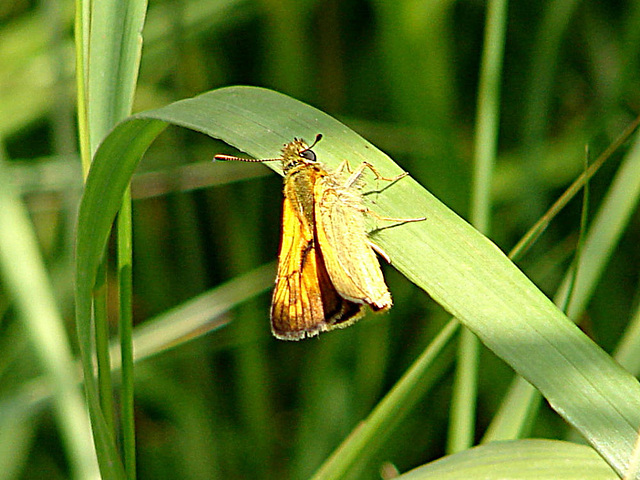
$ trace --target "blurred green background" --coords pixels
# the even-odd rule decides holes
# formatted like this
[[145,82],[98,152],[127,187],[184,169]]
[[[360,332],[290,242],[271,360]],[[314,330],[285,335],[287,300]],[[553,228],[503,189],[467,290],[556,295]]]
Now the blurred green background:
[[[390,155],[410,174],[462,216],[468,217],[477,90],[486,6],[484,1],[410,0],[303,0],[157,0],[149,4],[135,111],[153,108],[221,86],[239,84],[269,87],[305,101],[336,117]],[[300,343],[278,342],[269,335],[269,291],[233,310],[226,327],[136,364],[136,419],[139,479],[308,478],[393,385],[449,317],[391,267],[383,267],[396,304],[389,315],[368,316],[354,327]],[[639,111],[640,3],[631,1],[560,0],[510,3],[503,71],[499,155],[495,173],[490,237],[506,252],[584,168],[586,145],[591,159],[607,146]],[[173,127],[164,132],[147,153],[134,180],[134,316],[138,324],[213,287],[275,259],[280,235],[281,179],[263,165],[211,164],[213,154],[231,150],[207,137]],[[67,328],[73,343],[73,248],[75,216],[82,184],[76,129],[72,1],[14,1],[0,3],[0,152],[28,208]],[[385,461],[404,471],[444,455],[453,363],[444,360],[433,387],[383,445],[377,463],[363,466],[362,478],[374,478]],[[640,223],[636,212],[615,251],[580,326],[606,350],[612,350],[637,301]],[[50,408],[39,409],[13,430],[0,432],[17,446],[10,456],[0,448],[0,463],[11,468],[8,478],[69,478],[69,467]],[[571,261],[579,235],[581,203],[573,201],[519,265],[542,290],[552,296]],[[42,371],[0,277],[0,409]],[[478,405],[478,432],[489,423],[513,374],[489,352],[483,352]],[[589,211],[596,210],[618,166],[618,152],[592,182]],[[566,427],[549,409],[541,411],[532,435],[553,438],[563,437]]]

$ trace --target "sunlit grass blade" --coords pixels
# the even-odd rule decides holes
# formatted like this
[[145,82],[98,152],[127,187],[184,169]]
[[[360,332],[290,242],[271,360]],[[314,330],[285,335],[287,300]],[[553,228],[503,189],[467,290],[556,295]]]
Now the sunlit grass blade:
[[129,187],[125,193],[120,211],[117,218],[118,258],[117,262],[118,266],[119,316],[118,329],[120,340],[121,350],[120,354],[122,386],[120,414],[122,435],[122,446],[125,468],[129,480],[136,479],[135,425],[134,418],[134,374],[133,317],[132,307],[133,297],[133,268],[132,221],[131,188]]
[[147,4],[146,0],[127,0],[118,2],[91,2],[91,15],[89,31],[89,37],[87,93],[89,101],[87,104],[89,133],[92,153],[101,140],[116,123],[130,114],[136,85],[142,46],[141,32],[145,17]]
[[[579,260],[576,267],[577,271],[573,293],[567,307],[568,315],[572,318],[577,318],[586,306],[609,258],[628,222],[630,216],[640,197],[640,141],[637,139],[632,149],[627,153],[613,182],[587,233]],[[483,441],[511,439],[514,433],[523,432],[514,426],[528,424],[529,420],[530,410],[537,401],[537,394],[524,379],[515,379],[510,389],[520,392],[519,399],[523,399],[524,391],[528,391],[529,406],[523,406],[517,409],[505,401],[491,425]],[[637,118],[610,147],[572,185],[544,217],[544,222],[550,221],[551,210],[554,216],[560,207],[568,201],[568,197],[577,191],[577,181],[584,182],[593,175],[594,167],[602,165],[604,161],[610,157],[613,147],[618,147],[638,126]],[[556,302],[561,305],[567,302],[567,296],[573,273],[568,272],[556,296]],[[525,412],[525,416],[507,416],[505,410]],[[527,236],[530,242],[536,235]],[[526,248],[526,243],[518,242],[521,246]],[[633,329],[628,333],[633,336]]]

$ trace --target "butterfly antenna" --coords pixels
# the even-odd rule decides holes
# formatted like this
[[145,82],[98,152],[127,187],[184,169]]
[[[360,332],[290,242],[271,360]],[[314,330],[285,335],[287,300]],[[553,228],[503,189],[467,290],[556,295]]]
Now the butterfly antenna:
[[305,150],[311,150],[323,137],[324,136],[320,133],[319,132],[316,136],[314,141],[311,146],[310,146]]
[[214,157],[214,161],[239,161],[253,163],[257,163],[275,161],[281,160],[277,158],[269,159],[265,159],[245,158],[236,156],[221,154],[216,154]]

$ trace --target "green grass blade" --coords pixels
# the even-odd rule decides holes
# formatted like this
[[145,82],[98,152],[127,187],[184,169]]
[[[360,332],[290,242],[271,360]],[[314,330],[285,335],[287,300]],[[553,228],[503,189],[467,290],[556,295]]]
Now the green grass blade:
[[474,174],[471,217],[473,225],[482,232],[487,232],[490,225],[491,200],[490,196],[493,172],[497,152],[500,112],[500,88],[507,19],[507,0],[493,0],[487,3],[487,15],[477,107],[475,140],[474,141]]
[[615,153],[619,149],[630,139],[640,124],[640,115],[634,119],[608,147],[598,157],[565,191],[538,221],[527,232],[510,251],[509,256],[513,261],[519,261],[547,228],[549,224],[568,203]]
[[479,358],[480,352],[480,345],[477,338],[469,329],[464,329],[461,333],[459,341],[451,403],[446,453],[456,453],[472,446],[474,442],[475,434]]
[[90,2],[85,0],[75,0],[74,32],[76,71],[76,86],[79,147],[83,172],[83,176],[87,176],[90,165],[91,159],[91,148],[89,134],[89,121],[87,103],[87,88],[89,53],[90,9]]
[[89,44],[88,110],[91,149],[93,153],[101,140],[116,123],[130,114],[139,66],[142,46],[141,32],[146,12],[146,0],[125,0],[123,1],[101,1],[91,3],[91,22]]
[[101,392],[100,399],[101,408],[105,418],[106,423],[111,431],[116,432],[115,422],[114,401],[111,393],[113,390],[113,384],[111,372],[111,360],[108,347],[110,340],[110,330],[107,315],[107,299],[108,295],[107,276],[107,263],[105,259],[100,265],[96,282],[93,291],[93,315],[95,328],[96,358],[97,372],[99,391]]
[[417,468],[398,477],[399,480],[461,480],[485,478],[505,478],[523,480],[613,480],[619,478],[604,461],[590,447],[565,442],[546,440],[521,440],[506,442],[498,442],[470,449]]
[[[365,195],[369,206],[381,215],[407,218],[426,215],[428,220],[379,230],[372,237],[387,252],[396,268],[424,290],[475,333],[492,350],[541,391],[555,410],[583,434],[602,456],[619,472],[623,472],[633,446],[640,421],[640,384],[579,330],[564,314],[517,269],[497,247],[408,177],[384,189]],[[135,116],[115,128],[97,151],[80,207],[77,240],[77,314],[79,323],[85,322],[90,312],[90,291],[106,242],[109,229],[132,174],[143,152],[167,122],[187,127],[224,140],[255,157],[274,157],[283,143],[296,136],[311,138],[320,131],[326,137],[314,150],[331,169],[347,158],[354,164],[366,159],[386,177],[402,172],[387,156],[333,118],[296,100],[268,90],[250,87],[232,87],[218,90]]]

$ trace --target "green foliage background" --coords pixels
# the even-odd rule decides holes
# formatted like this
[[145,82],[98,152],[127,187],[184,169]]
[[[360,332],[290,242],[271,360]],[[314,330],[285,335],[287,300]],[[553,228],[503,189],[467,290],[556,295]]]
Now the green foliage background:
[[[134,260],[134,321],[147,326],[147,338],[154,338],[171,309],[233,279],[246,294],[208,328],[225,326],[194,340],[180,336],[136,364],[136,422],[138,478],[308,478],[371,411],[447,322],[450,316],[391,267],[384,269],[396,305],[388,315],[369,316],[352,328],[300,343],[280,343],[270,336],[268,322],[270,276],[253,270],[274,260],[279,243],[280,178],[262,165],[211,164],[212,155],[230,148],[192,131],[169,127],[147,152],[133,180]],[[340,119],[386,153],[443,202],[465,217],[470,217],[476,107],[486,4],[472,1],[216,1],[151,2],[143,32],[144,46],[134,111],[147,110],[224,85],[244,84],[268,87],[302,100]],[[489,237],[507,252],[584,168],[585,145],[591,158],[605,149],[637,114],[640,9],[635,2],[566,1],[512,2],[508,6],[498,155],[493,184]],[[82,187],[74,104],[73,5],[67,1],[44,1],[39,3],[17,2],[0,6],[0,128],[3,190],[16,189],[26,206],[45,263],[60,316],[75,353],[73,262],[76,212]],[[23,321],[12,287],[12,276],[5,267],[0,280],[0,467],[8,478],[81,478],[43,385],[42,374],[51,375],[29,322]],[[580,301],[589,306],[571,314],[586,333],[636,375],[640,363],[631,328],[638,317],[639,216],[631,204],[632,215],[610,229],[623,232],[595,277],[597,287]],[[355,478],[375,478],[383,464],[403,472],[445,455],[450,412],[454,350],[450,346],[440,357],[423,395],[385,440],[377,452],[350,474]],[[574,200],[518,265],[546,294],[554,296],[570,266],[580,236],[582,204]],[[491,424],[513,376],[511,369],[485,349],[480,352],[476,441]],[[524,436],[574,440],[565,423],[544,404]],[[588,213],[599,210],[627,149],[618,151],[591,182]],[[26,300],[38,304],[46,294],[32,289]],[[239,275],[256,273],[251,290]],[[115,279],[110,269],[106,281],[113,292]],[[116,299],[107,305],[115,319]],[[26,264],[12,267],[28,273]]]

